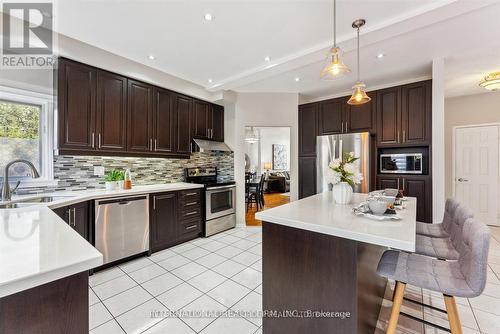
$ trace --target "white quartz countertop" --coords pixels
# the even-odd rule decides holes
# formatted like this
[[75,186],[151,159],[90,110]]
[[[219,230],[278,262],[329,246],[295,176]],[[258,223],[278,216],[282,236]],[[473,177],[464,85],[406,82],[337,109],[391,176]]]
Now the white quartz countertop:
[[0,209],[0,298],[96,267],[103,263],[102,254],[89,243],[50,209],[96,199],[200,188],[203,185],[184,183],[169,183],[156,185],[136,186],[129,190],[108,191],[104,190],[91,190],[87,191],[46,193],[33,196],[21,196],[13,198],[13,202],[44,196],[64,196],[53,202],[13,209]]
[[404,203],[404,209],[396,211],[402,220],[394,220],[378,221],[355,215],[351,209],[367,198],[367,194],[354,194],[352,202],[347,205],[340,205],[335,203],[331,192],[325,192],[310,197],[256,213],[256,219],[268,222],[305,230],[387,247],[413,252],[415,251],[416,218],[416,198],[407,197]]

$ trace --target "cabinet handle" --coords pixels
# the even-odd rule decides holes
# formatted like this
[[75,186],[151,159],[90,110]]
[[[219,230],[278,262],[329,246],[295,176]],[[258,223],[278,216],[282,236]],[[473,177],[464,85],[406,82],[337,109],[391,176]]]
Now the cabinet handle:
[[403,143],[407,142],[406,141],[406,137],[405,130],[403,130]]
[[345,123],[341,122],[341,133],[345,132],[344,131],[344,124]]
[[347,134],[348,130],[347,132],[348,128],[348,121],[346,121],[345,124],[345,131]]
[[196,192],[190,192],[192,193],[186,193],[185,196],[191,196],[199,194]]
[[73,227],[76,227],[76,208],[73,208]]
[[397,139],[397,143],[400,143],[400,132],[398,129]]
[[95,148],[95,134],[96,133],[92,132],[91,137],[91,147],[94,148]]
[[401,179],[397,178],[397,185],[398,191],[400,188],[400,180]]
[[150,146],[149,144],[150,148],[149,148],[151,152],[153,149],[153,140],[154,139],[150,138]]
[[154,197],[153,200],[153,210],[156,210],[156,197]]
[[98,148],[101,148],[102,147],[101,142],[101,133],[99,133],[98,136]]
[[198,204],[198,202],[188,202],[190,203],[186,203],[185,206],[189,206]]
[[154,150],[156,153],[157,149],[157,139],[155,139],[154,142]]
[[185,216],[189,216],[199,213],[196,211],[193,211],[186,213]]
[[69,220],[68,222],[69,226],[72,226],[72,222],[71,209],[69,209],[67,210],[68,216],[68,220]]
[[190,230],[196,228],[197,227],[196,223],[195,225],[193,225],[186,227],[186,230]]

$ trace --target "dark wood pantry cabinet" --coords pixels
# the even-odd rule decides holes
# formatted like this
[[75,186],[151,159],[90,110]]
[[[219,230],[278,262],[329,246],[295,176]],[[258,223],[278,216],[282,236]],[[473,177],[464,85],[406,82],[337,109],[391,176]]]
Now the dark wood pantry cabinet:
[[224,110],[222,106],[199,100],[178,93],[107,71],[64,58],[59,58],[54,82],[57,93],[58,119],[58,154],[87,155],[108,155],[154,157],[165,157],[188,158],[191,153],[191,143],[193,136],[210,140],[224,141]]
[[299,156],[316,156],[316,138],[317,134],[318,104],[315,103],[313,104],[300,105],[298,109],[299,125]]

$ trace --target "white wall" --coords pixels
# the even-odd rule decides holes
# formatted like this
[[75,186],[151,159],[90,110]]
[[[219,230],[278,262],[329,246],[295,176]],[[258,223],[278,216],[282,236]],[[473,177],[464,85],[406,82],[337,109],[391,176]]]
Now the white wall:
[[259,143],[261,152],[260,163],[260,170],[263,171],[263,167],[264,163],[268,162],[272,163],[273,159],[273,155],[272,144],[280,144],[285,145],[286,149],[287,158],[287,162],[288,170],[290,167],[290,128],[286,127],[262,127],[257,129],[259,129],[261,138]]
[[[235,179],[237,183],[237,220],[238,224],[245,224],[245,198],[244,160],[245,144],[244,140],[245,132],[245,126],[267,126],[290,127],[290,147],[291,199],[292,201],[298,199],[298,94],[294,93],[238,93],[235,104],[235,120],[234,124],[235,142],[234,150],[235,152]],[[226,133],[232,130],[226,128]]]

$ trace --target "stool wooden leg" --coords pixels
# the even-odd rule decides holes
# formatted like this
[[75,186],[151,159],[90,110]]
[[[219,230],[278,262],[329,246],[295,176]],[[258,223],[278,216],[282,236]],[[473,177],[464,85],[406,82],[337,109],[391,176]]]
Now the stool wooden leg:
[[400,312],[401,305],[403,300],[406,283],[398,282],[397,280],[394,293],[392,309],[386,333],[389,334],[394,334],[396,330],[397,325]]
[[449,323],[450,325],[450,329],[452,334],[462,334],[462,328],[455,300],[453,296],[443,295],[448,316]]

